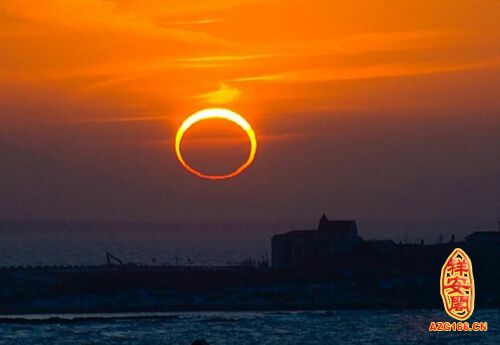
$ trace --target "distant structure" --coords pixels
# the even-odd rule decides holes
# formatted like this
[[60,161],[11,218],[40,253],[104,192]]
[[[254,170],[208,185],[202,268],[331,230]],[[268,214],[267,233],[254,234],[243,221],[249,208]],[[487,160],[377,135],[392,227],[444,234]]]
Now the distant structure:
[[106,252],[106,256],[107,264],[111,266],[116,264],[120,265],[124,265],[123,261],[117,257],[108,252]]
[[357,226],[355,220],[329,220],[324,213],[319,222],[317,230],[298,230],[272,236],[272,268],[276,269],[289,268],[309,268],[326,263],[331,259],[342,254],[350,254],[357,250],[357,254],[369,252],[382,257],[399,253],[411,255],[423,252],[437,253],[443,249],[445,253],[452,248],[460,246],[467,250],[496,251],[500,246],[500,221],[498,231],[477,231],[465,237],[465,241],[455,242],[455,235],[452,235],[449,242],[444,243],[441,234],[439,238],[439,243],[434,245],[425,245],[423,240],[416,244],[403,243],[397,244],[391,240],[363,240],[358,234]]
[[324,213],[319,222],[317,230],[298,230],[289,232],[284,234],[274,235],[272,238],[272,267],[277,268],[292,267],[308,261],[312,258],[320,260],[327,258],[334,254],[347,253],[352,252],[362,239],[358,235],[357,223],[353,220],[329,220]]
[[465,237],[467,243],[470,247],[477,248],[486,248],[491,247],[500,248],[500,220],[498,223],[498,227],[497,231],[477,231]]

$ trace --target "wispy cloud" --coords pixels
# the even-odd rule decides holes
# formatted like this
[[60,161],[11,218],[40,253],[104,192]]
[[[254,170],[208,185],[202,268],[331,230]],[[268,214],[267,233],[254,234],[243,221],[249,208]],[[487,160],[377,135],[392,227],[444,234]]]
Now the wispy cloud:
[[244,82],[263,81],[273,81],[280,80],[284,79],[285,75],[277,74],[273,74],[275,75],[260,75],[256,76],[244,77],[232,79],[232,81],[237,82]]
[[[431,74],[444,72],[498,67],[499,56],[471,52],[457,56],[450,59],[443,53],[448,49],[455,52],[465,50],[467,46],[480,43],[472,34],[458,31],[430,30],[410,31],[360,34],[341,37],[335,39],[310,42],[279,43],[276,49],[280,52],[270,56],[283,63],[271,63],[272,68],[266,68],[264,63],[260,73],[245,71],[246,75],[231,79],[230,82],[288,82],[333,81],[407,76],[423,74]],[[405,58],[410,53],[411,59]],[[484,37],[490,37],[485,32]]]
[[195,96],[198,98],[202,98],[207,102],[211,104],[228,104],[234,102],[239,98],[241,94],[241,90],[238,89],[225,84],[221,84],[218,90],[210,92],[201,95]]
[[257,54],[253,55],[218,55],[210,56],[192,57],[182,58],[178,61],[185,62],[233,62],[253,60],[268,58],[274,57],[277,55],[269,54]]
[[285,81],[305,82],[314,81],[334,81],[364,79],[391,77],[397,77],[450,72],[455,71],[479,69],[480,68],[494,68],[500,66],[500,58],[489,59],[470,62],[456,63],[448,63],[444,62],[438,63],[393,63],[350,68],[331,68],[309,69],[302,70],[286,73],[276,76],[278,80]]
[[184,21],[172,21],[165,24],[169,26],[174,25],[180,25],[184,26],[184,25],[188,26],[195,25],[204,25],[213,24],[221,21],[219,20],[221,19],[211,18],[207,18],[203,19],[200,19]]
[[165,121],[170,119],[165,116],[130,116],[128,117],[117,117],[95,118],[82,118],[73,120],[69,120],[63,121],[66,123],[118,123],[141,122],[150,122]]
[[[210,104],[228,104],[240,102],[246,106],[269,107],[270,98],[278,107],[319,107],[319,101],[311,101],[312,97],[321,98],[328,108],[336,88],[334,81],[390,78],[498,67],[498,48],[489,30],[473,31],[448,23],[441,25],[400,25],[399,21],[384,23],[376,16],[362,28],[355,23],[332,22],[330,16],[324,17],[317,8],[328,10],[338,5],[293,3],[299,11],[291,11],[289,20],[275,16],[282,10],[275,2],[255,0],[215,0],[210,2],[180,1],[131,0],[126,2],[107,0],[42,1],[19,0],[0,0],[0,51],[2,55],[0,70],[3,80],[55,86],[84,99],[108,97],[128,105],[136,102],[148,109],[157,107],[155,114],[162,115],[163,104],[172,103],[176,107],[189,109]],[[109,119],[83,120],[113,122],[154,121],[162,117],[110,117]],[[322,82],[321,89],[312,91],[308,83]],[[244,5],[241,11],[234,8]]]
[[59,26],[77,31],[110,31],[127,32],[145,35],[158,36],[166,36],[180,40],[190,42],[209,43],[230,46],[231,42],[213,36],[201,31],[181,29],[157,25],[151,17],[138,15],[132,12],[120,11],[114,2],[102,0],[74,0],[70,1],[50,0],[46,1],[14,0],[7,0],[0,3],[0,8],[10,14],[16,16],[30,20],[47,24],[51,27]]

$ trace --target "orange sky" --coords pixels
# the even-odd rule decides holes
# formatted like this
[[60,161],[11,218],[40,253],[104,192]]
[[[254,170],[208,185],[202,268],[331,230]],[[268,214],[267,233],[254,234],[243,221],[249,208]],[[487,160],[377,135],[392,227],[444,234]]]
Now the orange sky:
[[[416,181],[420,178],[446,178],[460,166],[463,176],[473,174],[478,166],[489,174],[498,174],[498,125],[500,73],[499,1],[418,0],[354,1],[255,1],[249,0],[177,1],[141,0],[113,1],[96,0],[48,1],[6,0],[0,2],[0,115],[3,123],[0,140],[11,157],[15,147],[81,171],[115,181],[121,194],[120,184],[141,183],[142,192],[171,187],[164,177],[189,187],[172,190],[172,200],[185,198],[175,217],[188,218],[198,184],[177,168],[171,147],[175,130],[185,117],[205,107],[224,106],[242,113],[254,127],[261,142],[260,163],[256,162],[253,183],[249,172],[232,191],[242,201],[247,189],[268,190],[261,182],[276,186],[275,195],[283,195],[288,189],[278,173],[284,169],[302,184],[287,200],[296,199],[294,206],[281,213],[292,216],[299,208],[308,213],[329,205],[331,192],[319,189],[321,184],[348,189],[363,180],[364,172],[372,175],[365,188],[386,188],[394,173],[389,171],[383,154],[396,145],[402,158],[415,153],[416,159],[395,162],[403,168],[400,181]],[[192,160],[208,169],[229,169],[245,157],[244,135],[224,152],[213,152],[210,148],[223,149],[226,137],[241,134],[229,125],[200,125],[198,136],[208,152],[198,155],[195,141],[186,144]],[[72,193],[45,194],[45,187],[33,186],[40,200],[58,198],[53,206],[32,205],[34,212],[18,210],[25,201],[0,211],[2,217],[107,217],[92,208],[95,196],[87,196],[89,206],[67,210],[65,200],[80,195],[81,186],[71,186]],[[360,140],[380,146],[381,162],[355,163],[334,180],[330,180],[338,158],[332,158],[331,165],[321,165],[330,154],[367,160]],[[459,138],[446,153],[451,161],[428,172],[434,161],[426,161],[426,153],[444,137]],[[119,206],[139,211],[131,218],[160,219],[165,213],[160,205],[174,202],[152,197],[148,205]],[[301,154],[305,160],[275,167],[273,157]],[[225,201],[235,207],[235,219],[245,218],[247,206],[244,202]],[[203,211],[198,218],[224,219],[222,208]],[[357,216],[356,209],[367,207],[352,201],[342,214]],[[218,192],[202,185],[204,199],[218,198]],[[310,191],[319,202],[303,205],[304,191]],[[472,148],[471,155],[460,165],[458,158],[464,147]],[[118,209],[108,212],[116,219],[131,214]],[[320,175],[305,173],[304,165],[315,166]],[[367,217],[385,218],[377,208],[367,213]],[[275,198],[265,209],[280,206],[285,199]],[[103,193],[107,204],[116,199],[115,192]],[[431,132],[449,127],[447,121],[453,123],[449,133]],[[274,217],[262,209],[255,216]],[[131,191],[125,193],[130,200],[136,198]],[[463,137],[469,128],[472,137]],[[137,166],[149,170],[142,174]],[[337,133],[335,140],[326,138]]]
[[[84,102],[110,100],[130,109],[129,114],[77,115],[68,113],[63,115],[46,114],[49,121],[111,120],[157,116],[163,116],[177,122],[188,113],[203,107],[223,104],[239,109],[250,117],[269,116],[275,111],[301,111],[387,108],[395,111],[414,106],[416,98],[424,96],[428,90],[418,88],[408,95],[395,97],[381,106],[367,90],[345,89],[341,81],[364,80],[367,88],[371,87],[370,79],[397,79],[396,84],[406,84],[410,76],[438,74],[446,80],[451,72],[485,70],[495,72],[500,64],[500,50],[498,24],[500,7],[496,1],[285,1],[104,1],[100,0],[64,1],[40,1],[6,0],[0,4],[0,47],[2,54],[0,69],[2,80],[39,89],[61,89]],[[460,102],[460,94],[452,93],[435,105],[445,107],[447,103]]]

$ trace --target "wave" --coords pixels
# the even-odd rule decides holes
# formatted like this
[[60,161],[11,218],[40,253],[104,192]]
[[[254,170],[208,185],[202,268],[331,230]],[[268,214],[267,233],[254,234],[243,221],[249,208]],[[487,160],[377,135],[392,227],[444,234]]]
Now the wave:
[[81,315],[75,316],[67,316],[63,315],[53,316],[37,315],[0,317],[0,324],[65,324],[88,323],[107,323],[121,321],[119,322],[128,321],[135,321],[139,320],[144,321],[162,321],[175,320],[180,317],[177,315],[146,315],[142,314],[136,315],[118,315],[108,314],[110,315],[88,316]]

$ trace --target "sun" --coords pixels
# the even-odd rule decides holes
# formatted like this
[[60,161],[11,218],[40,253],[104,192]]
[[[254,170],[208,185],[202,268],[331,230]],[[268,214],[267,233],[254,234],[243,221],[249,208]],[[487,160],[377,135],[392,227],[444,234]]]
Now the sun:
[[[222,180],[236,177],[251,165],[255,158],[257,147],[257,141],[255,133],[250,124],[239,114],[231,110],[223,108],[211,108],[199,111],[185,119],[177,131],[175,141],[175,150],[177,158],[181,165],[189,172],[201,178],[212,180]],[[224,119],[232,122],[238,125],[248,136],[250,143],[250,151],[247,159],[243,164],[233,171],[224,175],[211,175],[205,174],[191,167],[184,159],[181,152],[182,139],[184,135],[194,123],[209,119]]]

